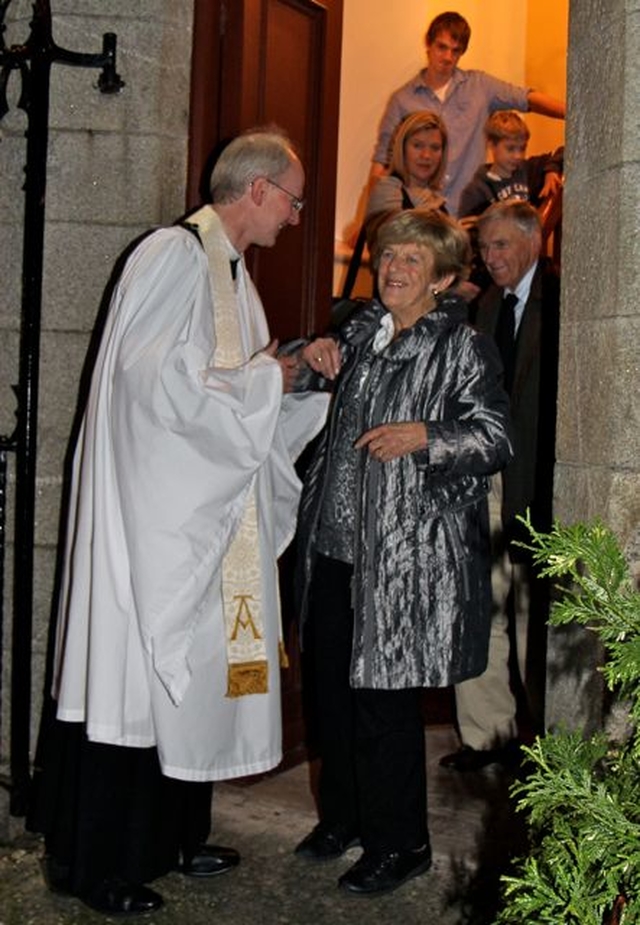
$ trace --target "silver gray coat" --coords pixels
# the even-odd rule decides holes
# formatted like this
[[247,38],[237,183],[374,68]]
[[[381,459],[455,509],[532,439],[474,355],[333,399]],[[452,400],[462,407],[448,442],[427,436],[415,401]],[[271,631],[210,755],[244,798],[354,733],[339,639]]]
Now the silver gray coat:
[[[353,686],[387,689],[450,685],[480,674],[486,668],[491,606],[489,533],[487,503],[489,476],[505,466],[512,456],[508,428],[508,398],[501,386],[501,365],[493,342],[466,323],[466,304],[456,296],[444,296],[435,309],[376,355],[367,383],[361,432],[383,422],[421,421],[427,424],[429,448],[382,464],[363,450],[359,457],[353,597],[355,622],[350,680]],[[344,363],[336,388],[329,422],[307,473],[299,515],[299,540],[301,547],[302,621],[306,612],[305,597],[313,567],[315,532],[335,435],[334,424],[346,381],[352,376],[365,352],[372,353],[372,342],[386,309],[373,301],[357,311],[339,330]]]

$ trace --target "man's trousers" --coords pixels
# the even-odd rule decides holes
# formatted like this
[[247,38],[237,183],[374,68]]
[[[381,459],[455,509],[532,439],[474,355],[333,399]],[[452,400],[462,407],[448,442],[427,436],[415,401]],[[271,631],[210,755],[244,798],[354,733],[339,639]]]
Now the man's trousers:
[[546,583],[533,581],[529,565],[512,562],[503,538],[501,512],[502,490],[502,475],[493,476],[489,505],[492,546],[492,571],[491,575],[493,606],[487,670],[483,674],[455,686],[457,722],[462,744],[481,750],[496,748],[518,737],[517,713],[518,709],[517,687],[521,687],[534,729],[540,732],[544,724],[544,666],[546,631],[545,623],[547,612]]

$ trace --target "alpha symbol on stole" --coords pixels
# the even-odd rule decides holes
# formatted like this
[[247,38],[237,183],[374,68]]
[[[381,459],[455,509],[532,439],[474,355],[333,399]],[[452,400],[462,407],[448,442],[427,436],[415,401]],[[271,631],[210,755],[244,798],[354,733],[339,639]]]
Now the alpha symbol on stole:
[[249,602],[254,600],[253,595],[249,594],[239,594],[234,596],[234,600],[238,601],[238,605],[235,617],[235,620],[231,637],[231,641],[236,641],[238,636],[239,628],[244,630],[251,629],[254,639],[260,639],[262,638],[254,622],[250,607]]

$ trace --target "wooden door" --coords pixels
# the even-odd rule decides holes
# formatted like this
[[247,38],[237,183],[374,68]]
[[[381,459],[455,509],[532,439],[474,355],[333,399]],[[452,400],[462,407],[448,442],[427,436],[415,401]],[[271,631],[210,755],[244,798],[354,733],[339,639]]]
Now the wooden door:
[[274,336],[284,340],[322,329],[329,319],[332,291],[340,63],[343,0],[196,0],[192,85],[189,208],[202,199],[202,176],[217,145],[251,126],[275,123],[285,129],[298,147],[306,172],[305,207],[300,228],[285,228],[273,249],[254,250],[248,258],[251,273],[263,300]]
[[[229,138],[252,126],[275,123],[285,129],[299,149],[306,173],[305,205],[300,226],[284,228],[274,249],[255,249],[247,256],[250,271],[264,303],[272,334],[282,341],[323,330],[329,319],[332,291],[340,65],[343,0],[196,0],[191,109],[190,156],[187,208],[198,205],[206,196],[202,178],[208,178],[212,152]],[[285,767],[304,757],[306,736],[301,693],[301,672],[291,591],[293,558],[290,550],[280,563],[284,629],[291,666],[283,675],[283,704]]]

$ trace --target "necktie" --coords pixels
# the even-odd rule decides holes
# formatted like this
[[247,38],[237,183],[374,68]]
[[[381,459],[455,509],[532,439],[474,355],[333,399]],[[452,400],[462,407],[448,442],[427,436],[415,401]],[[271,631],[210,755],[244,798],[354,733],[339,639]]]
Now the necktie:
[[237,265],[240,259],[236,258],[234,259],[230,259],[230,263],[231,273],[233,280],[235,280],[237,275]]
[[515,350],[515,309],[518,299],[515,294],[509,293],[503,297],[494,335],[502,360],[504,368],[504,384],[506,389],[510,394],[513,381]]

